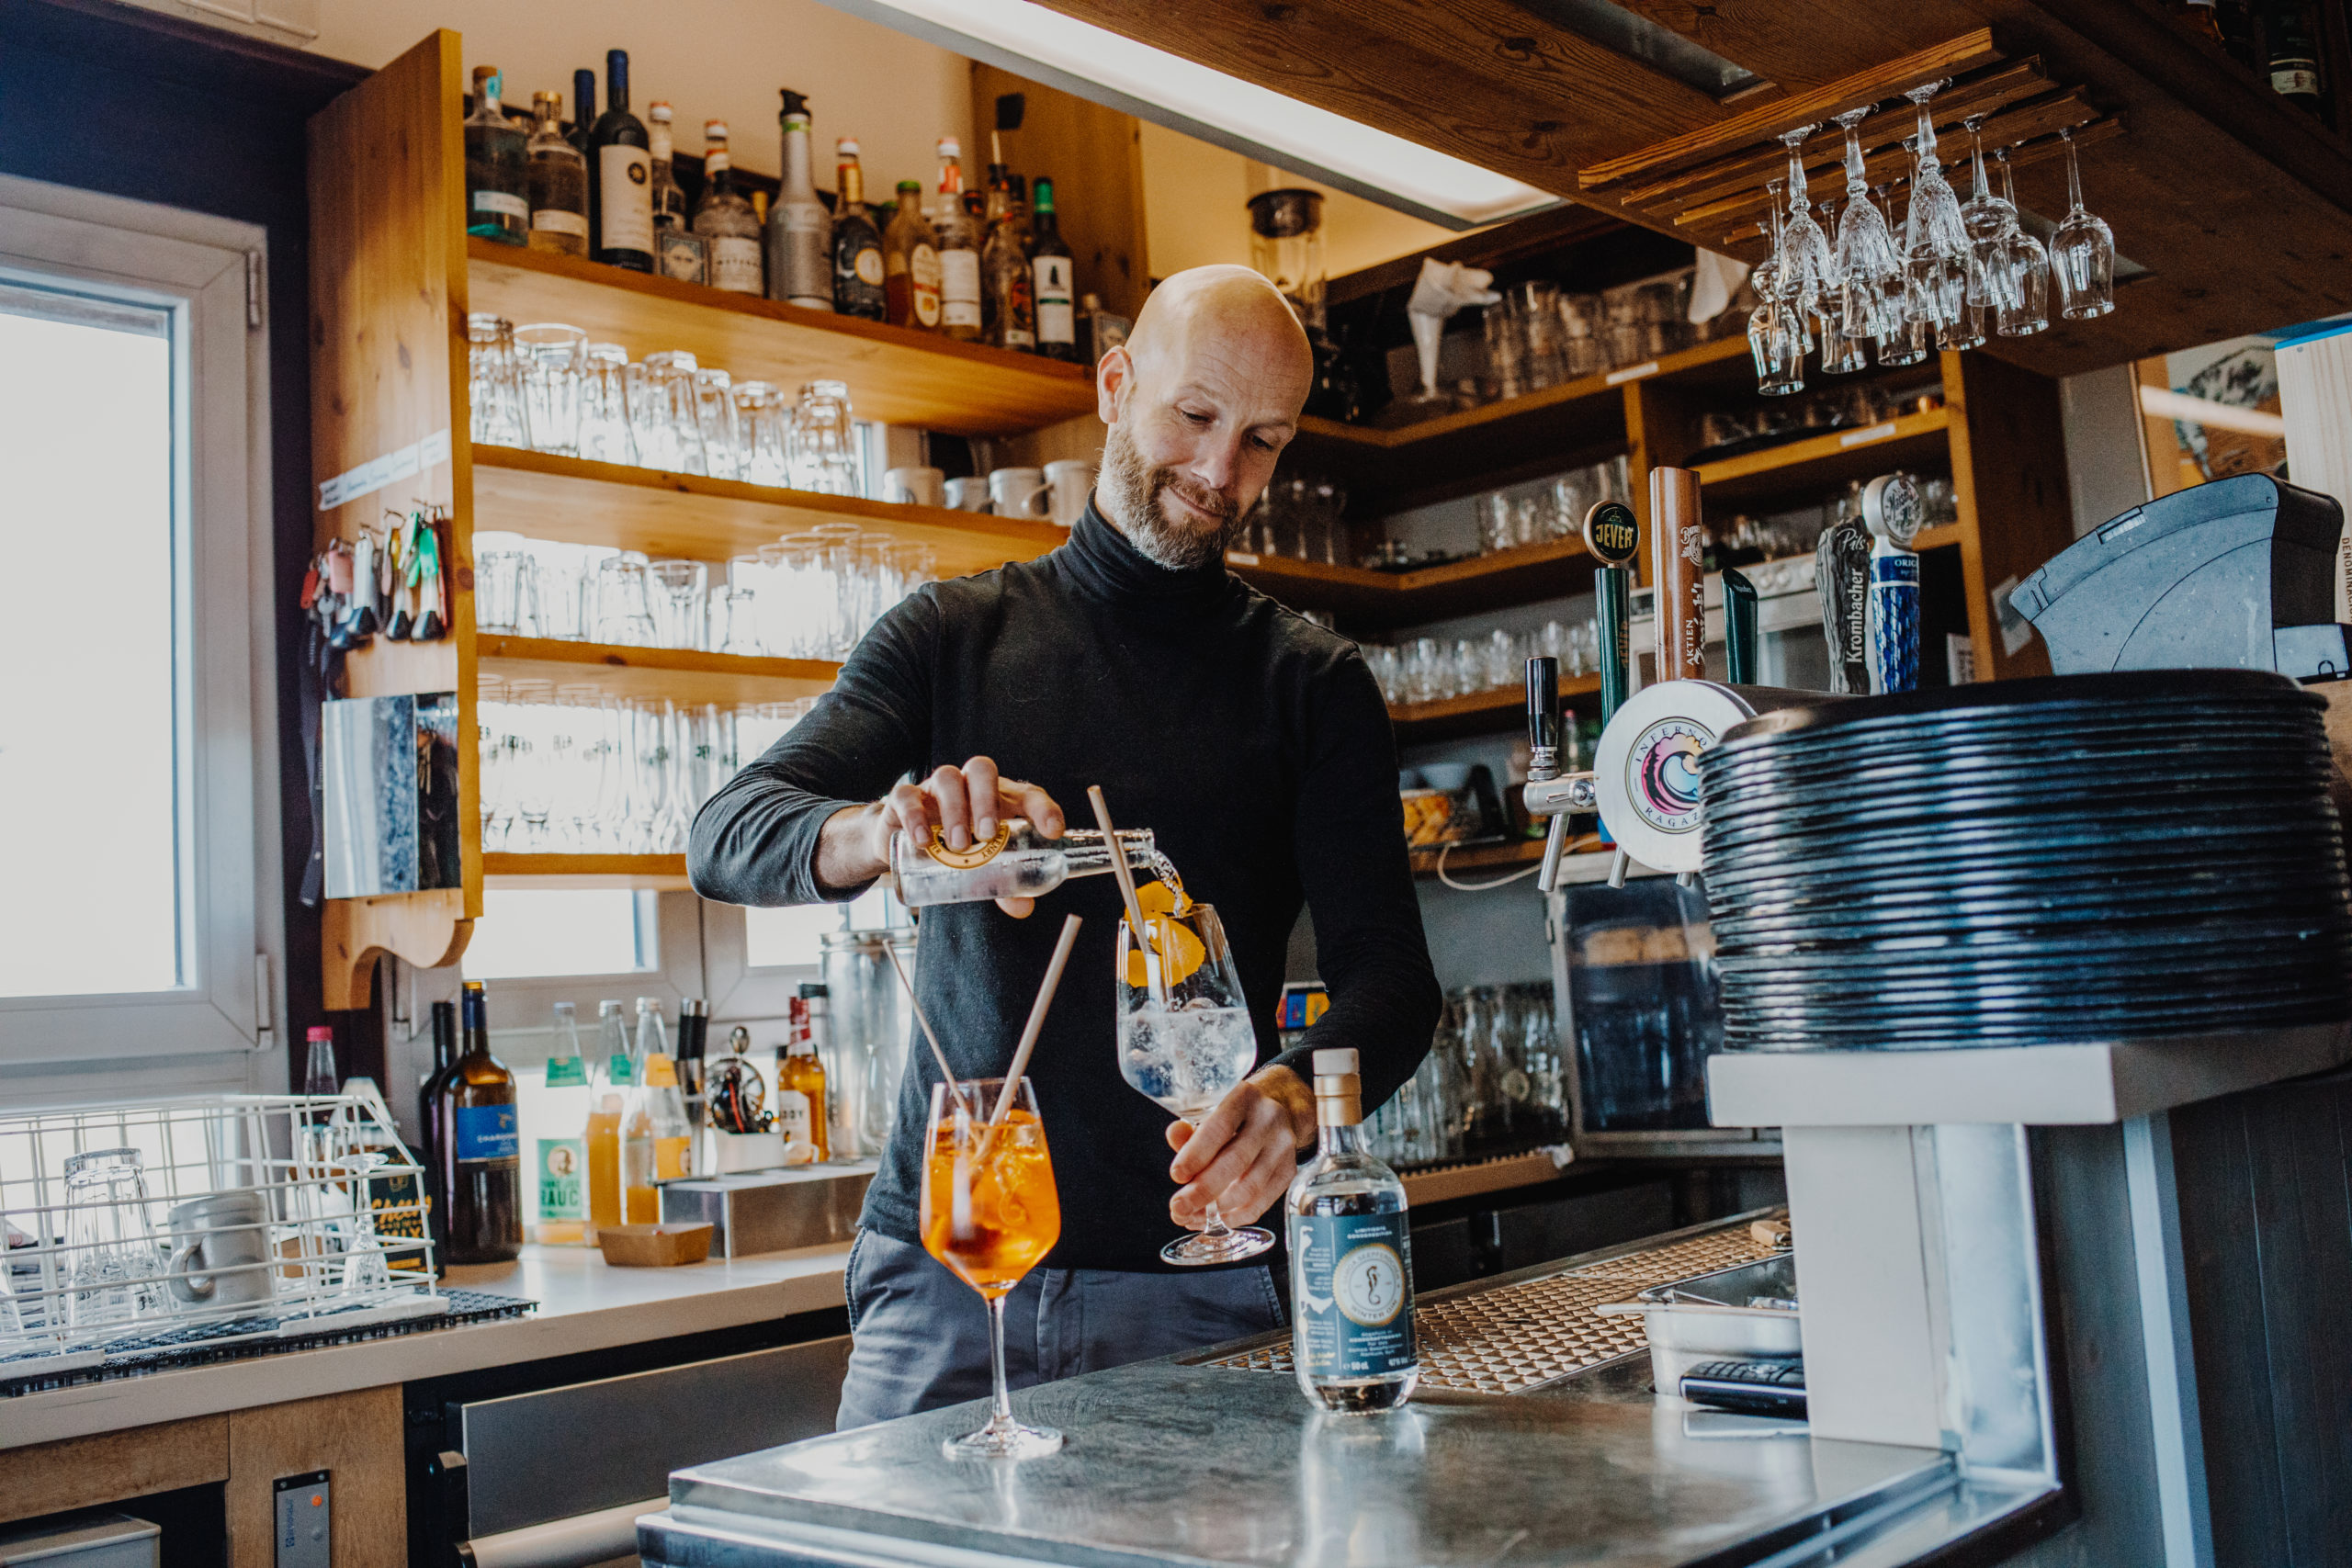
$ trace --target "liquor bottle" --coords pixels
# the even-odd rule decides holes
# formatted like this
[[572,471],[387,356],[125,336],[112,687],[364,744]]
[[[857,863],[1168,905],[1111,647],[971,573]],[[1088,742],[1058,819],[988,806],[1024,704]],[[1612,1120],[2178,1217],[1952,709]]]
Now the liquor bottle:
[[593,126],[596,118],[596,91],[594,72],[586,68],[576,68],[574,73],[574,118],[569,138],[586,162],[592,151]]
[[2252,71],[2257,62],[2252,14],[2246,0],[2224,0],[2218,7],[2218,20],[2224,50],[2233,58]]
[[2218,17],[2215,0],[2183,0],[2182,18],[2190,32],[2218,47],[2222,47],[2224,39]]
[[831,1158],[827,1116],[827,1074],[812,1041],[805,1032],[789,1043],[785,1058],[779,1066],[775,1112],[776,1128],[785,1140],[786,1164],[820,1163]]
[[1357,1051],[1324,1048],[1312,1054],[1318,1130],[1317,1154],[1297,1172],[1285,1199],[1293,1273],[1294,1358],[1298,1382],[1309,1400],[1327,1410],[1356,1413],[1393,1408],[1408,1402],[1418,1381],[1407,1193],[1397,1175],[1365,1149],[1359,1128],[1362,1118]]
[[1059,234],[1053,184],[1049,178],[1041,177],[1035,182],[1032,246],[1033,290],[1036,321],[1037,354],[1062,361],[1075,361],[1079,358],[1073,292],[1074,263],[1068,246]]
[[[1057,840],[1042,836],[1025,818],[1001,819],[995,836],[960,852],[948,849],[935,830],[929,844],[921,844],[900,832],[892,840],[892,863],[899,900],[910,908],[1017,897],[1033,897],[1048,893],[1069,878],[1111,873],[1114,861],[1098,829],[1072,829]],[[1116,833],[1127,864],[1176,886],[1172,869],[1159,852],[1150,829],[1121,829]]]
[[2323,109],[2323,84],[2318,55],[2304,7],[2298,0],[2275,0],[2264,20],[2268,48],[2267,75],[2273,91],[2295,106],[2317,116]]
[[768,297],[804,308],[832,310],[831,217],[813,186],[810,116],[805,96],[788,89],[781,89],[782,170],[779,193],[771,209],[766,227]]
[[622,1224],[621,1160],[620,1140],[623,1117],[635,1089],[636,1074],[619,1000],[601,1001],[594,1075],[585,1128],[588,1220],[585,1240],[594,1246],[599,1227]]
[[475,107],[463,126],[468,194],[467,233],[517,247],[526,243],[530,221],[526,163],[526,136],[506,118],[500,103],[501,77],[495,66],[477,66],[473,73]]
[[885,270],[880,232],[865,207],[858,142],[852,137],[837,141],[837,209],[833,218],[831,243],[831,282],[834,310],[844,315],[878,321],[886,318]]
[[419,1139],[418,1162],[424,1170],[428,1225],[436,1258],[446,1251],[447,1197],[439,1179],[443,1148],[448,1134],[442,1122],[441,1091],[458,1059],[458,1014],[455,1003],[435,1001],[431,1006],[430,1025],[435,1058],[433,1069],[423,1077],[419,1090]]
[[439,1165],[448,1200],[447,1264],[469,1264],[512,1260],[522,1244],[523,1204],[514,1075],[490,1053],[483,983],[467,981],[460,1003],[460,1055],[443,1087],[441,1117],[449,1133]]
[[561,95],[542,91],[533,96],[537,126],[526,145],[530,223],[528,245],[531,249],[585,256],[588,249],[587,183],[585,157],[561,131]]
[[983,334],[979,229],[965,208],[958,140],[944,136],[936,142],[941,167],[940,184],[931,214],[937,241],[941,270],[941,332],[956,341],[978,341]]
[[665,101],[650,102],[647,115],[650,175],[650,199],[652,224],[657,232],[668,229],[688,229],[685,197],[674,176],[674,140],[673,107]]
[[838,1048],[831,1025],[829,987],[821,982],[803,982],[795,999],[804,1006],[808,1035],[825,1072],[827,1138],[826,1145],[831,1158],[853,1159],[860,1156],[861,1147],[852,1118],[854,1103],[844,1091],[850,1066]]
[[991,164],[987,200],[986,237],[981,254],[987,342],[996,346],[1032,353],[1035,348],[1034,277],[1023,240],[1023,227],[1015,214],[1012,178],[1002,165]]
[[533,1241],[552,1245],[580,1245],[586,1239],[586,1128],[593,1094],[572,1002],[553,1003],[553,1047],[546,1070],[546,1095],[536,1109],[539,1133],[553,1129],[559,1135],[535,1137]]
[[886,317],[893,324],[936,332],[941,321],[941,265],[934,230],[922,211],[922,186],[918,181],[905,180],[897,185],[897,208],[884,236]]
[[591,183],[592,256],[600,262],[642,272],[654,271],[650,137],[644,126],[628,109],[628,56],[625,51],[612,50],[607,54],[607,106],[592,132]]
[[718,289],[758,296],[763,292],[762,231],[750,202],[734,185],[726,123],[714,119],[705,122],[705,182],[692,216],[692,230],[705,239],[708,253],[709,283]]

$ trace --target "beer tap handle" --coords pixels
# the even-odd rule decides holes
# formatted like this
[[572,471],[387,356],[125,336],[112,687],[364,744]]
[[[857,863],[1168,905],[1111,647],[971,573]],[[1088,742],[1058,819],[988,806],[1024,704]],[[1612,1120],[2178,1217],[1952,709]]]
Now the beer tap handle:
[[1538,890],[1547,895],[1556,888],[1563,857],[1567,840],[1570,818],[1564,813],[1551,818],[1538,878]]
[[1728,682],[1736,685],[1758,684],[1758,594],[1753,583],[1737,570],[1725,568],[1721,574],[1726,636]]
[[1919,558],[1910,546],[1924,518],[1918,487],[1905,474],[1899,472],[1874,479],[1864,491],[1864,521],[1874,540],[1869,561],[1869,652],[1871,689],[1875,694],[1916,690],[1919,660]]
[[1605,728],[1628,695],[1631,573],[1626,564],[1636,557],[1639,547],[1639,525],[1634,511],[1623,502],[1604,501],[1589,508],[1582,529],[1588,551],[1600,563],[1594,573],[1600,691],[1600,722]]
[[1563,734],[1556,659],[1549,656],[1529,658],[1526,668],[1526,717],[1531,757],[1529,778],[1539,781],[1556,777],[1560,766]]

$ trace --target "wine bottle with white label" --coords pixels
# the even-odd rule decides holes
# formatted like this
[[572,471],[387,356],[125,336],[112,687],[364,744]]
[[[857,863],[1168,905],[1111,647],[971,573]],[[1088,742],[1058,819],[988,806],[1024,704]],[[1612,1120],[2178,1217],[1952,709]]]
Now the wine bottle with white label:
[[1043,356],[1067,361],[1077,360],[1074,263],[1069,247],[1059,233],[1053,181],[1041,175],[1034,185],[1032,265],[1036,328],[1036,352]]
[[646,273],[654,270],[650,144],[646,128],[628,109],[628,64],[627,51],[614,49],[607,53],[607,107],[592,131],[590,154],[592,247],[594,260]]
[[475,107],[463,125],[468,194],[467,233],[513,246],[526,244],[529,227],[525,133],[506,118],[501,104],[501,78],[497,67],[485,65],[473,70]]
[[1322,1048],[1313,1053],[1314,1090],[1318,1123],[1317,1153],[1296,1175],[1285,1199],[1293,1273],[1294,1358],[1297,1381],[1309,1400],[1328,1411],[1365,1412],[1394,1408],[1408,1402],[1418,1379],[1407,1194],[1396,1174],[1365,1149],[1361,1134],[1362,1108],[1357,1051]]
[[442,1085],[439,1123],[446,1134],[439,1156],[441,1186],[447,1203],[447,1248],[439,1261],[448,1265],[508,1261],[518,1256],[523,1238],[523,1179],[515,1084],[512,1073],[490,1053],[484,989],[481,982],[467,981],[459,1006],[462,1053]]

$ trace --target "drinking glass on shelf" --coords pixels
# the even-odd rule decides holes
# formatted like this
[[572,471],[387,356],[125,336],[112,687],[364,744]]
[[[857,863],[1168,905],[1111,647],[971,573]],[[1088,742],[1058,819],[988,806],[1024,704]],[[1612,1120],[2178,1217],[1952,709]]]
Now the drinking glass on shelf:
[[678,558],[650,561],[646,568],[657,646],[685,650],[703,647],[703,588],[705,570],[701,563]]
[[595,614],[594,619],[594,640],[610,646],[654,647],[656,636],[649,602],[644,564],[624,554],[606,558],[599,564],[594,592]]
[[709,473],[698,420],[695,384],[696,362],[691,352],[665,351],[647,355],[641,367],[630,367],[633,376],[641,369],[642,395],[633,378],[630,385],[629,414],[639,462],[645,466],[687,474]]
[[524,547],[535,563],[537,581],[537,617],[541,637],[567,640],[585,640],[583,578],[591,547],[543,540],[527,540]]
[[513,324],[492,312],[468,313],[469,434],[473,443],[517,447],[530,446],[530,432],[525,409]]
[[1442,678],[1440,645],[1435,638],[1423,637],[1413,640],[1405,655],[1405,678],[1406,700],[1414,703],[1429,702],[1440,697]]
[[637,458],[628,419],[627,353],[620,344],[592,342],[584,350],[581,396],[578,451],[582,458],[616,463],[635,463]]
[[807,384],[801,391],[792,427],[791,463],[794,488],[818,492],[848,495],[857,493],[855,438],[846,383],[836,379],[819,379]]
[[1511,685],[1525,669],[1518,640],[1507,630],[1498,628],[1490,632],[1484,645],[1481,688],[1490,690]]
[[695,369],[692,378],[695,420],[704,454],[707,472],[713,477],[736,479],[741,476],[742,458],[731,377],[723,369],[706,367]]
[[153,1230],[140,1150],[129,1147],[82,1152],[66,1158],[63,1169],[66,1206],[66,1322],[77,1332],[128,1325],[139,1318],[161,1314],[168,1303],[163,1281],[164,1257]]
[[[1259,1044],[1222,923],[1210,905],[1194,903],[1174,912],[1147,915],[1140,941],[1124,916],[1117,934],[1114,976],[1117,1047],[1121,1072],[1130,1086],[1195,1128],[1255,1067]],[[1228,1227],[1211,1200],[1203,1230],[1162,1247],[1161,1259],[1180,1266],[1225,1263],[1257,1255],[1274,1245],[1272,1234],[1258,1226]]]
[[520,636],[540,636],[538,611],[538,568],[533,556],[522,548],[484,551],[476,562],[477,625],[480,630]]
[[1480,543],[1483,550],[1489,553],[1509,549],[1514,545],[1515,521],[1512,502],[1507,494],[1498,491],[1482,496],[1479,501]]
[[992,1414],[983,1427],[943,1445],[949,1457],[1023,1458],[1057,1451],[1065,1439],[1054,1429],[1025,1426],[1013,1417],[1006,1377],[1004,1298],[1053,1247],[1060,1234],[1060,1216],[1045,1131],[1028,1079],[1016,1082],[1004,1122],[990,1123],[1004,1079],[969,1079],[932,1085],[926,1130],[920,1220],[925,1250],[980,1294],[989,1314],[993,1390]]
[[737,384],[733,389],[741,457],[741,478],[753,484],[779,487],[787,484],[789,467],[785,407],[775,387],[767,381],[752,380]]
[[732,586],[713,590],[710,597],[708,636],[715,651],[731,655],[760,656],[765,651],[759,636],[757,592],[749,587]]
[[525,403],[526,425],[536,450],[568,456],[579,456],[582,418],[582,398],[587,336],[582,330],[561,323],[535,323],[514,329],[514,344]]
[[2113,236],[2108,224],[2084,209],[2078,158],[2072,127],[2060,130],[2067,153],[2069,211],[2052,237],[2049,254],[2063,316],[2069,320],[2093,319],[2112,310]]

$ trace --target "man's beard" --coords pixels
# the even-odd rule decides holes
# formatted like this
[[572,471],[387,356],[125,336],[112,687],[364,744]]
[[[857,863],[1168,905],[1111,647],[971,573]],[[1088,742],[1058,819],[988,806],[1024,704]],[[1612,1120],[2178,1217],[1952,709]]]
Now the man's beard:
[[[1223,494],[1201,490],[1181,479],[1173,469],[1149,468],[1122,428],[1114,424],[1107,434],[1099,484],[1111,505],[1104,509],[1139,552],[1156,564],[1170,570],[1193,570],[1220,558],[1238,521],[1238,513]],[[1163,492],[1170,490],[1221,520],[1215,526],[1188,527],[1171,520],[1163,505]]]

